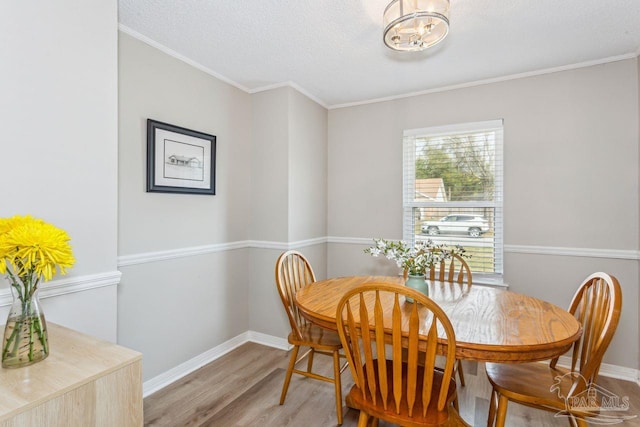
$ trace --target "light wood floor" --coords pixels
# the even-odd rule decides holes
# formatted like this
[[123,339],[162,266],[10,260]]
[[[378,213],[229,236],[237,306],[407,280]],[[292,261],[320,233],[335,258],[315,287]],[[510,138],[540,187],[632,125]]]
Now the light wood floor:
[[[146,426],[219,426],[223,427],[242,426],[279,427],[283,426],[322,427],[336,425],[333,384],[308,379],[294,374],[284,406],[278,404],[288,360],[289,353],[253,343],[247,343],[222,357],[163,389],[144,399],[144,422]],[[466,387],[459,387],[460,408],[462,417],[470,424],[476,426],[486,425],[490,387],[484,372],[484,365],[471,362],[464,362]],[[553,413],[529,408],[511,403],[508,410],[506,426],[568,426],[567,419],[555,418]],[[601,377],[598,384],[619,396],[629,396],[631,407],[626,415],[640,415],[640,387],[632,382]],[[316,355],[313,369],[330,376],[332,371],[331,358]],[[357,426],[358,411],[344,408],[344,427]],[[353,385],[348,369],[342,375],[344,396]],[[640,419],[636,418],[619,425],[623,427],[640,426]],[[392,426],[380,421],[380,427]]]

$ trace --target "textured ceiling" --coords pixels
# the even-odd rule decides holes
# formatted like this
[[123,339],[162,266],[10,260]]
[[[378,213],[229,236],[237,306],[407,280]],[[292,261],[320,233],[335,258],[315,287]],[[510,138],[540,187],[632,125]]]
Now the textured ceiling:
[[638,55],[640,46],[640,0],[451,0],[450,35],[437,46],[422,52],[393,52],[382,43],[382,13],[389,0],[119,0],[119,21],[123,30],[146,38],[251,93],[278,84],[292,84],[324,105],[329,107],[395,96],[586,63],[595,63]]

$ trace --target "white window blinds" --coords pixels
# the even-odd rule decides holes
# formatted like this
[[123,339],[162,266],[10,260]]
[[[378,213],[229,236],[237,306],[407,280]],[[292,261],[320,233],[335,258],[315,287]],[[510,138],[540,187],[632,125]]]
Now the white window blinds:
[[403,178],[403,239],[410,242],[429,238],[438,244],[461,245],[471,257],[467,260],[475,277],[503,275],[503,162],[502,158],[503,134],[502,120],[471,123],[444,127],[409,130],[404,132]]

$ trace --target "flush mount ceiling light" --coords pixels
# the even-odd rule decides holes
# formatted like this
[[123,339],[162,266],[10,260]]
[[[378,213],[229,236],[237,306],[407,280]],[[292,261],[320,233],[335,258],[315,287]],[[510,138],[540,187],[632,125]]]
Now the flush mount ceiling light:
[[384,44],[391,49],[402,51],[420,51],[435,45],[445,38],[449,30],[449,12],[450,4],[449,0],[392,0],[384,11]]

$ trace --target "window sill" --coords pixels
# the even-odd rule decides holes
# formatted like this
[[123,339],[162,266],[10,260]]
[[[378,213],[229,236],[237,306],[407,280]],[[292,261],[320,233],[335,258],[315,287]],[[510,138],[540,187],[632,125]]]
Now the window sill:
[[482,285],[495,287],[499,288],[508,289],[509,285],[504,282],[504,277],[497,275],[489,275],[473,274],[473,278],[472,283]]

